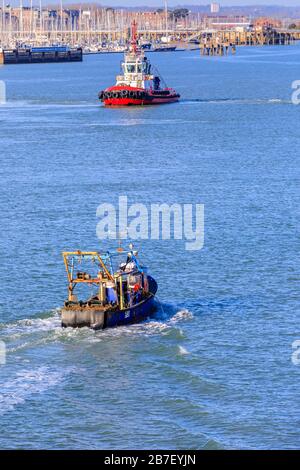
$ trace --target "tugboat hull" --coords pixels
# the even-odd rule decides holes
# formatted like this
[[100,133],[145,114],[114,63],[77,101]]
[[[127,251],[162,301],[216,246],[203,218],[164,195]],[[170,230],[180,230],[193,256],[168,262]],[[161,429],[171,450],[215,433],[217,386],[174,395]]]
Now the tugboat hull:
[[153,105],[166,104],[171,103],[178,102],[179,98],[177,96],[173,96],[173,97],[164,98],[158,97],[150,100],[128,99],[115,99],[105,100],[103,104],[107,107],[113,107],[140,106]]
[[103,102],[105,106],[110,107],[137,106],[155,105],[171,103],[178,102],[181,96],[173,90],[169,89],[161,90],[157,92],[153,91],[146,91],[142,89],[134,88],[135,89],[126,88],[114,87],[110,88],[99,94],[99,99]]

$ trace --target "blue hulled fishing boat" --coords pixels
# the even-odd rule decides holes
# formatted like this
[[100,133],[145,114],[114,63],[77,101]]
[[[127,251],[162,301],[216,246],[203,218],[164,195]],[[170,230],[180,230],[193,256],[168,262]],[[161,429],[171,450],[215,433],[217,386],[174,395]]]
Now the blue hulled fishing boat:
[[[155,310],[154,301],[158,286],[156,282],[147,272],[147,268],[139,264],[137,251],[130,244],[130,251],[126,253],[121,247],[115,251],[103,253],[78,251],[72,252],[64,252],[63,256],[68,279],[68,299],[61,310],[62,327],[82,327],[87,326],[94,329],[102,329],[140,322],[148,318]],[[86,291],[86,300],[79,300],[77,292],[79,288]]]

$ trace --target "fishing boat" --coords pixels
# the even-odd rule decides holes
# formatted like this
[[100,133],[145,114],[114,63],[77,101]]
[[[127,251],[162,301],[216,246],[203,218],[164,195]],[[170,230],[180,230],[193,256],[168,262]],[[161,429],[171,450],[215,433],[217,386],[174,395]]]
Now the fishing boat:
[[139,47],[137,37],[137,26],[135,22],[132,24],[131,39],[131,43],[128,51],[125,55],[121,66],[122,70],[122,74],[117,76],[115,85],[107,88],[99,93],[99,99],[103,102],[105,106],[129,106],[136,105],[140,106],[147,105],[152,105],[176,102],[179,100],[180,96],[173,88],[168,88],[159,74],[153,67],[145,55],[143,48]]
[[162,45],[158,45],[153,48],[153,52],[172,52],[176,51],[177,47],[178,46]]
[[[62,327],[89,327],[96,330],[141,322],[149,317],[155,310],[155,296],[158,287],[156,281],[147,272],[147,268],[138,262],[138,253],[130,244],[130,250],[126,253],[120,246],[116,251],[103,253],[78,251],[70,252],[62,252],[68,280],[68,297],[61,311]],[[79,300],[77,292],[80,289],[85,292],[85,300]]]

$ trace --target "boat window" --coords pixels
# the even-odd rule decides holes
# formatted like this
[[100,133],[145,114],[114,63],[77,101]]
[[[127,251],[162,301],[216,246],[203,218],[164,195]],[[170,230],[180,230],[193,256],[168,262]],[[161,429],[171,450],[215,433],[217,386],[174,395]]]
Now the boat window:
[[133,288],[136,284],[141,285],[142,283],[142,278],[140,274],[137,274],[133,275],[129,275],[128,278],[128,286]]
[[135,64],[127,64],[127,72],[130,73],[135,73]]

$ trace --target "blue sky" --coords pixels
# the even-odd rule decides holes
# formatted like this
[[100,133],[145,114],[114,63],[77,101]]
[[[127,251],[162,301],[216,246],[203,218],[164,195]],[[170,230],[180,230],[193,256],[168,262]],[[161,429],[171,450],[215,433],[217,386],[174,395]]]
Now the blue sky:
[[[300,6],[300,0],[215,0],[224,6],[249,5],[270,5],[293,6]],[[152,6],[160,6],[163,4],[163,0],[101,0],[102,4],[114,6],[118,5],[135,6],[145,5]],[[180,4],[201,5],[206,5],[210,3],[210,0],[168,0],[169,6],[176,6]]]
[[[270,5],[293,6],[300,6],[300,0],[168,0],[169,7],[174,7],[180,5],[208,5],[212,1],[216,1],[222,5],[220,6],[230,6],[253,5]],[[142,6],[144,5],[156,7],[162,7],[165,0],[63,0],[63,4],[72,3],[84,3],[95,2],[107,6]],[[42,0],[42,4],[56,4],[60,2],[60,0]],[[19,4],[19,0],[13,0],[10,2],[5,3]],[[24,6],[29,4],[31,0],[23,0]],[[38,4],[38,0],[33,0],[33,4]]]

